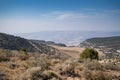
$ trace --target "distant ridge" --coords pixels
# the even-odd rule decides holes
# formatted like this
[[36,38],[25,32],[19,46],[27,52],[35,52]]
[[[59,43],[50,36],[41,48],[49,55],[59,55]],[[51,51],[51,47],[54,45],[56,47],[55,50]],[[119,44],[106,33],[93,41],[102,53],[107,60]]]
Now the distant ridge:
[[43,43],[41,44],[52,45],[61,46],[62,47],[66,47],[66,45],[62,43],[56,43],[52,41],[39,40],[28,40],[31,41],[35,43],[39,44]]
[[81,44],[84,44],[84,42],[88,42],[94,45],[99,46],[106,46],[111,48],[120,49],[120,36],[114,36],[110,37],[101,37],[91,38],[86,40]]
[[101,37],[91,38],[84,41],[79,45],[85,47],[90,47],[97,48],[101,50],[105,53],[111,53],[111,54],[115,53],[113,54],[117,53],[117,50],[120,50],[120,36],[114,36],[110,37]]

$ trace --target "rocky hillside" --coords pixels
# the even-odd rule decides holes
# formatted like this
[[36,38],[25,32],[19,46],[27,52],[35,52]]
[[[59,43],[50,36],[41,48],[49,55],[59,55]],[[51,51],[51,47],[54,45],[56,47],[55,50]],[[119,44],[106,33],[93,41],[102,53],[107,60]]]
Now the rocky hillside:
[[112,53],[110,54],[115,53],[113,54],[118,53],[117,50],[120,50],[120,36],[114,36],[112,37],[104,37],[94,38],[88,39],[81,43],[80,46],[87,47],[97,48],[104,52],[105,53],[110,53],[108,54]]
[[40,42],[38,43],[37,41],[33,40],[29,40],[19,37],[7,34],[3,33],[0,33],[0,48],[4,49],[17,50],[21,50],[19,49],[24,48],[29,52],[37,52],[49,54],[60,54],[62,53],[58,50],[50,46],[48,46],[48,43],[38,41]]
[[94,38],[88,39],[85,41],[93,44],[97,46],[105,46],[118,49],[120,48],[119,46],[120,46],[119,42],[120,44],[120,36],[117,36],[113,37],[105,37],[101,38],[103,37],[99,38]]
[[2,33],[0,33],[0,48],[14,50],[21,50],[19,49],[24,48],[28,50],[26,51],[32,52],[36,50],[28,41],[28,40],[25,39],[20,37],[15,36]]

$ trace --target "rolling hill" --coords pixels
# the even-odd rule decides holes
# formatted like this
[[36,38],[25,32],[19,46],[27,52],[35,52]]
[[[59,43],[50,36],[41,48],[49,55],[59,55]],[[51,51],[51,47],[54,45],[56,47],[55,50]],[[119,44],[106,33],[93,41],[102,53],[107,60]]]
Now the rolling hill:
[[21,50],[19,49],[24,48],[28,50],[26,51],[33,52],[36,50],[28,41],[28,40],[23,38],[11,35],[6,34],[4,33],[0,33],[0,48],[14,50]]
[[119,49],[120,49],[120,36],[116,36],[112,37],[104,37],[94,38],[88,39],[82,43],[81,44],[85,45],[86,44],[87,46],[86,42],[90,43],[90,44],[95,46],[96,47],[101,46],[105,46],[110,48]]
[[59,44],[47,42],[43,41],[44,42],[37,40],[31,40],[25,39],[20,37],[7,34],[3,33],[0,33],[0,48],[5,49],[14,50],[18,50],[18,51],[22,49],[20,48],[24,48],[29,52],[36,52],[50,54],[57,54],[55,55],[59,54],[60,56],[61,52],[60,51],[50,46],[49,47],[49,43],[51,46],[51,44],[58,45],[66,46],[63,44]]
[[87,47],[98,48],[99,49],[104,53],[109,54],[107,55],[114,54],[118,55],[120,54],[116,51],[120,50],[120,36],[115,36],[111,37],[103,37],[91,38],[84,41],[80,44],[80,46]]

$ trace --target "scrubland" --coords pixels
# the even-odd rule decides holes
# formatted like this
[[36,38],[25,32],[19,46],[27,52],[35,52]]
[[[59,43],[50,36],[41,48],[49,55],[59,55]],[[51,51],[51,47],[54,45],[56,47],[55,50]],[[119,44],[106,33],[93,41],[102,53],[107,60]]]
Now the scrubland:
[[25,52],[21,51],[8,50],[0,49],[0,80],[120,80],[120,59],[115,60],[115,61],[104,62],[100,62],[100,60],[91,60],[89,59],[85,60],[77,58],[67,57],[56,55],[53,54],[49,55],[42,53],[29,53],[28,51],[27,55]]

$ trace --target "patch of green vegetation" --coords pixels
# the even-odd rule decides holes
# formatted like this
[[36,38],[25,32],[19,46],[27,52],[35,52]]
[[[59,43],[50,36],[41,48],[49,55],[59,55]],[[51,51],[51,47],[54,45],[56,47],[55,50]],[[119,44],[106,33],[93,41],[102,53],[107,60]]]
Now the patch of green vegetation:
[[80,54],[80,58],[83,59],[88,59],[86,58],[94,59],[98,59],[99,58],[98,53],[96,50],[89,48],[87,48]]
[[20,51],[23,51],[25,55],[29,55],[27,53],[27,50],[25,48],[21,48]]

